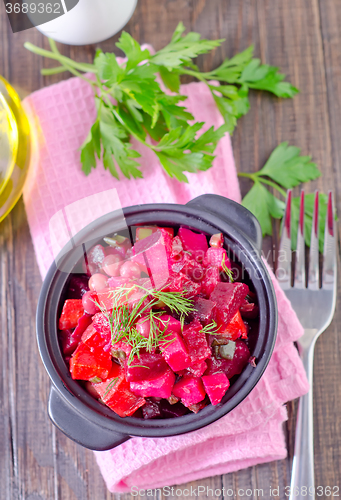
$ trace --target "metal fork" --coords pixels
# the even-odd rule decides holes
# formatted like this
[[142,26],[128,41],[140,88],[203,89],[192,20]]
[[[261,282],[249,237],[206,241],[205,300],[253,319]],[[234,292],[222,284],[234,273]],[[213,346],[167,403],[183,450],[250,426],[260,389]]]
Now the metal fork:
[[308,276],[306,285],[305,257],[304,222],[304,192],[301,192],[294,283],[292,287],[291,266],[292,259],[291,244],[291,210],[292,190],[287,191],[286,209],[283,221],[278,263],[276,275],[281,287],[290,301],[304,329],[304,334],[297,342],[310,386],[309,392],[300,398],[299,402],[297,418],[295,444],[289,500],[298,500],[315,499],[313,433],[313,364],[314,348],[317,338],[330,324],[335,310],[336,294],[336,233],[332,191],[329,192],[325,230],[322,282],[320,289],[319,270],[319,196],[317,190],[315,197],[310,247]]

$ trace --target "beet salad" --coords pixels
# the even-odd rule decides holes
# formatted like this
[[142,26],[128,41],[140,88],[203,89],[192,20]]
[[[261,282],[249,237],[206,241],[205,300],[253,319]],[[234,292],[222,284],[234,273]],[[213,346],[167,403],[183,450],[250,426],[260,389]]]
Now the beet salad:
[[218,405],[236,376],[241,373],[248,363],[255,364],[249,348],[250,324],[257,322],[258,312],[257,297],[245,282],[236,275],[239,265],[230,262],[222,233],[208,237],[184,227],[178,229],[158,227],[136,227],[135,243],[131,244],[130,239],[120,234],[104,238],[103,244],[94,245],[85,256],[83,274],[73,274],[69,281],[58,325],[61,350],[69,368],[72,379],[79,381],[93,397],[122,417],[132,416],[140,418],[168,418],[181,416],[192,411],[196,413],[209,404]]

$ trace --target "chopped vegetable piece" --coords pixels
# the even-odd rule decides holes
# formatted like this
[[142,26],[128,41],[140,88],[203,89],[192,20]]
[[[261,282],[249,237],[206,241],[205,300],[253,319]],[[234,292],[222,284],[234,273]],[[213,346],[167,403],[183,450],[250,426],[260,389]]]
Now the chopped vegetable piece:
[[214,311],[215,303],[210,300],[204,299],[203,297],[199,297],[195,300],[194,304],[196,312],[195,314],[200,322],[205,326],[206,325],[212,322]]
[[79,318],[77,325],[72,335],[76,341],[80,342],[81,339],[83,334],[92,322],[92,316],[86,313],[84,315]]
[[215,313],[215,319],[219,328],[224,330],[224,326],[230,322],[243,302],[249,290],[248,286],[243,283],[218,283],[210,296],[210,300],[214,302],[216,306]]
[[86,380],[90,381],[93,377],[98,377],[103,380],[107,378],[112,365],[111,356],[109,352],[105,352],[100,348],[91,348],[82,342],[73,354],[70,361],[70,369],[71,375],[74,380]]
[[137,396],[130,391],[129,383],[125,380],[123,370],[119,365],[113,364],[113,366],[109,376],[103,383],[93,384],[93,386],[99,395],[102,401],[110,408],[121,417],[131,416],[136,410],[145,404],[144,398]]
[[219,334],[232,340],[235,340],[240,337],[244,339],[248,338],[247,337],[248,331],[247,327],[244,322],[239,311],[238,310],[224,331],[219,330]]
[[202,281],[202,292],[208,299],[215,289],[218,283],[221,282],[220,271],[219,267],[215,266],[208,266],[205,273],[204,277]]
[[159,343],[162,353],[162,355],[168,364],[175,372],[189,367],[192,363],[185,344],[180,334],[181,328],[181,323],[172,317],[167,315],[162,315],[159,321],[166,325],[166,329],[164,335],[165,340],[161,340]]
[[169,367],[163,374],[158,377],[151,379],[147,380],[135,381],[130,383],[130,388],[133,393],[140,396],[145,397],[157,397],[166,399],[170,397],[172,393],[172,389],[175,381],[175,376],[172,370]]
[[224,373],[218,373],[218,374],[203,376],[202,379],[206,392],[210,400],[213,405],[217,405],[221,400],[229,387],[230,383],[228,379]]
[[180,227],[178,234],[182,242],[184,250],[189,251],[195,259],[196,261],[201,262],[204,258],[205,254],[208,249],[208,246],[206,236],[202,233],[196,233],[184,227]]
[[76,327],[79,319],[83,316],[84,312],[84,308],[82,302],[82,300],[78,299],[67,299],[64,304],[61,315],[59,321],[59,330],[65,330],[70,329]]
[[186,344],[188,352],[190,356],[191,361],[191,365],[193,365],[202,361],[203,361],[211,356],[211,351],[208,344],[205,333],[202,330],[202,325],[197,319],[185,326],[182,334]]
[[224,242],[224,238],[222,233],[219,233],[212,235],[209,242],[210,246],[214,248],[218,248],[222,247]]
[[198,403],[204,399],[206,394],[201,378],[191,377],[184,377],[177,382],[174,386],[172,391],[175,396],[181,399],[182,404],[187,407],[191,406],[193,404]]
[[231,270],[231,264],[226,251],[224,248],[214,248],[212,247],[207,250],[203,263],[205,267],[209,266],[213,266],[218,267],[220,271],[221,270],[223,269],[223,262],[227,268]]
[[152,282],[153,288],[160,289],[165,285],[168,280],[170,271],[170,265],[169,261],[171,252],[171,238],[169,234],[158,229],[156,232],[142,240],[136,242],[133,248],[133,252],[132,261],[137,262],[142,270],[148,274]]
[[151,379],[163,374],[169,369],[167,364],[162,355],[157,353],[150,353],[146,352],[144,353],[140,353],[139,357],[135,355],[131,363],[126,365],[126,375],[127,381],[131,382],[143,380],[143,379],[147,380]]

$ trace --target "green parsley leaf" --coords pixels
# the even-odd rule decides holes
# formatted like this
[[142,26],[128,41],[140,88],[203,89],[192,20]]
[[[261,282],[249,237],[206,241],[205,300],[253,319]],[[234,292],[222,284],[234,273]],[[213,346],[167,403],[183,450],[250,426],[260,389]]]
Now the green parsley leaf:
[[311,156],[300,156],[300,148],[289,146],[287,142],[283,142],[273,151],[265,165],[257,174],[259,176],[265,176],[269,177],[282,186],[287,189],[295,187],[301,183],[316,179],[321,176],[321,172],[318,169],[315,163],[311,162]]
[[200,33],[190,32],[186,36],[181,36],[184,30],[184,26],[181,22],[176,29],[174,34],[170,43],[151,57],[150,61],[154,64],[166,67],[168,70],[179,67],[184,63],[190,62],[194,58],[201,54],[204,54],[209,52],[216,47],[220,46],[224,40],[211,40],[201,39]]
[[127,32],[123,31],[121,36],[119,40],[116,44],[117,47],[123,51],[128,59],[126,65],[126,71],[128,72],[142,62],[148,60],[151,56],[151,55],[148,49],[142,50],[140,44],[135,40]]
[[298,89],[287,82],[283,82],[285,75],[278,72],[278,68],[267,64],[261,65],[260,59],[254,59],[245,67],[238,82],[245,84],[250,88],[269,91],[279,97],[286,98],[292,98],[298,93]]
[[159,66],[159,71],[161,78],[163,82],[166,87],[167,88],[173,92],[177,92],[177,94],[180,90],[180,78],[179,73],[174,70],[170,71],[164,66]]
[[280,218],[284,215],[285,203],[277,198],[257,180],[253,186],[243,199],[242,201],[242,205],[253,213],[258,220],[261,226],[263,236],[268,235],[272,235],[272,222],[271,217]]
[[[104,168],[109,170],[113,176],[118,177],[117,165],[126,177],[140,177],[142,174],[135,159],[139,155],[127,143],[132,137],[159,155],[160,162],[169,175],[183,181],[187,180],[184,172],[196,172],[206,170],[212,166],[214,151],[219,140],[227,130],[232,133],[239,118],[248,112],[250,106],[248,94],[250,88],[266,90],[283,97],[292,97],[298,90],[282,80],[285,76],[277,72],[277,68],[267,65],[261,65],[259,59],[253,59],[253,46],[229,59],[225,59],[217,68],[207,72],[201,72],[193,60],[199,55],[209,53],[221,44],[222,40],[204,40],[199,33],[191,32],[185,34],[184,23],[179,23],[168,45],[152,55],[127,33],[123,31],[116,46],[123,51],[127,59],[122,65],[118,64],[115,54],[97,50],[93,65],[74,61],[59,52],[55,43],[50,41],[51,52],[28,43],[24,46],[33,53],[59,61],[60,66],[42,70],[45,75],[68,71],[86,81],[94,89],[97,112],[97,116],[88,136],[81,149],[82,169],[87,176],[96,165],[96,155],[103,160]],[[196,135],[202,124],[190,124],[194,118],[182,103],[187,98],[179,94],[182,75],[188,75],[207,85],[225,122],[224,128],[204,134],[199,139]],[[164,86],[175,94],[169,95],[164,92],[157,80],[160,76]],[[96,77],[92,80],[84,73],[92,72]],[[212,79],[222,83],[219,87],[212,85]],[[272,172],[269,176],[280,175]],[[147,138],[152,138],[157,144]]]

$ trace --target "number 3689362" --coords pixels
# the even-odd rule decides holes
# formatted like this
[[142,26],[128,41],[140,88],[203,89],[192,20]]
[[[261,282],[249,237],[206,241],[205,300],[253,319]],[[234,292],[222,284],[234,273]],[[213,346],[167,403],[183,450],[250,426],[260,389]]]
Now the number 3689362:
[[17,14],[21,13],[25,14],[29,13],[33,14],[37,13],[41,13],[41,14],[45,13],[52,14],[50,13],[58,14],[62,14],[61,7],[61,3],[35,3],[32,2],[28,3],[13,3],[15,4],[10,3],[6,3],[6,13],[9,14],[15,13]]

